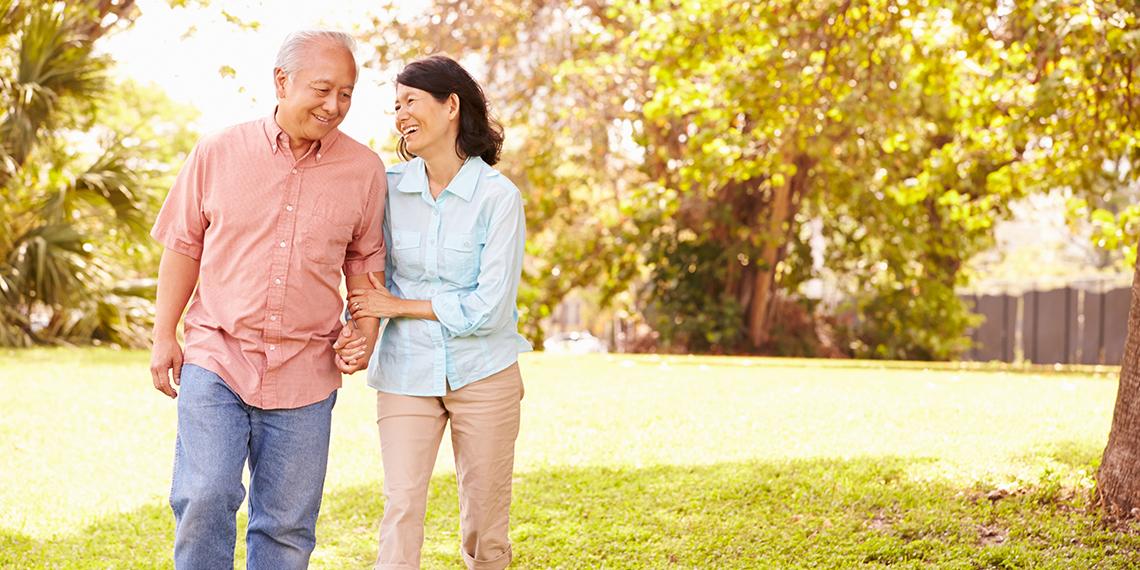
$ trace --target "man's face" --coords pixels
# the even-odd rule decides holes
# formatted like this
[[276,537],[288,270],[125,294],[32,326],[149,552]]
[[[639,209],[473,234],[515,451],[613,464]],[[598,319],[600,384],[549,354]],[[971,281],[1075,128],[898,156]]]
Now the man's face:
[[351,105],[351,97],[356,79],[355,62],[351,53],[342,46],[329,42],[315,42],[307,46],[299,69],[289,76],[280,68],[275,69],[275,79],[278,102],[277,120],[282,129],[296,142],[320,140],[342,122]]

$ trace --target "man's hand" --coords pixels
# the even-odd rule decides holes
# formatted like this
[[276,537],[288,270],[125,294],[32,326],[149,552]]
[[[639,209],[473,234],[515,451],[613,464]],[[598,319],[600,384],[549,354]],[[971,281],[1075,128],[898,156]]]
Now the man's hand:
[[154,387],[171,398],[177,398],[177,393],[173,386],[180,385],[180,375],[183,362],[183,351],[176,338],[169,338],[156,339],[153,344],[150,368]]
[[352,374],[367,367],[369,358],[367,337],[357,328],[353,320],[345,325],[337,339],[333,344],[333,348],[336,353],[335,360],[337,368],[344,374]]
[[156,297],[156,313],[152,336],[154,340],[150,367],[154,387],[171,398],[177,398],[177,393],[171,385],[180,385],[180,375],[183,362],[183,351],[177,340],[176,332],[177,324],[197,283],[200,261],[168,249],[163,254],[160,263]]

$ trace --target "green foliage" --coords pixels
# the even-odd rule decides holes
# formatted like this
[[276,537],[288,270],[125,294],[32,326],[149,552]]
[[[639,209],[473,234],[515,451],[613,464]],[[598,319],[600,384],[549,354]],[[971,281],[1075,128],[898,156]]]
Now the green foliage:
[[764,350],[744,332],[775,305],[764,287],[773,282],[779,298],[797,298],[800,284],[815,277],[835,281],[854,314],[850,351],[866,357],[948,359],[968,349],[967,330],[977,322],[953,291],[975,279],[965,268],[970,259],[993,245],[993,226],[1008,214],[1011,200],[1065,186],[1097,208],[1124,215],[1101,233],[1106,247],[1135,242],[1125,205],[1135,201],[1139,99],[1131,79],[1140,50],[1137,8],[1128,3],[1020,0],[999,4],[962,0],[930,4],[897,0],[729,1],[501,2],[434,2],[423,18],[390,23],[377,18],[373,42],[383,64],[398,64],[429,51],[448,51],[484,70],[492,100],[509,127],[505,169],[526,188],[534,247],[526,275],[530,298],[541,304],[527,315],[530,333],[541,334],[533,322],[574,287],[593,287],[650,323],[675,350]]
[[192,142],[184,126],[191,116],[152,87],[113,83],[106,74],[112,62],[94,50],[97,39],[133,18],[132,3],[58,3],[0,5],[17,26],[0,29],[0,69],[3,73],[0,96],[0,217],[5,222],[0,231],[0,346],[21,346],[51,342],[89,343],[98,341],[139,347],[147,341],[153,288],[129,281],[153,272],[156,252],[147,235],[149,223],[172,176],[171,169]]

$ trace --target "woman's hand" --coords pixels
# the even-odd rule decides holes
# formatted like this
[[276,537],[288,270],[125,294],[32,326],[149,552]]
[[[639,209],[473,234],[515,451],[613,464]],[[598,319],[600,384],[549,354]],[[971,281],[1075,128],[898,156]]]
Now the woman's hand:
[[375,289],[355,289],[351,291],[348,300],[348,307],[353,318],[368,317],[384,318],[398,316],[398,309],[402,299],[392,295],[390,291],[371,274],[369,274],[369,281]]
[[367,367],[368,362],[367,347],[367,339],[361,331],[356,327],[355,322],[349,322],[343,328],[341,333],[333,345],[336,356],[335,360],[338,369],[345,374],[350,374]]

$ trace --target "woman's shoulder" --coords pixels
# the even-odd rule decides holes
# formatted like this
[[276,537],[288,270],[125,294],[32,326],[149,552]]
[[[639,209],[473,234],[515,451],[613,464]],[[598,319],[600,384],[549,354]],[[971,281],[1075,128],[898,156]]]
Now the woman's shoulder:
[[397,178],[402,176],[408,169],[410,164],[419,158],[408,161],[403,161],[386,166],[386,172],[389,177],[396,176]]
[[412,160],[404,161],[387,166],[386,171],[387,182],[390,190],[395,190],[407,176],[412,176],[411,181],[415,181],[414,173],[422,172],[422,159],[414,158]]
[[505,175],[493,167],[483,162],[479,185],[483,189],[490,195],[495,196],[504,195],[511,196],[520,194],[518,187]]

